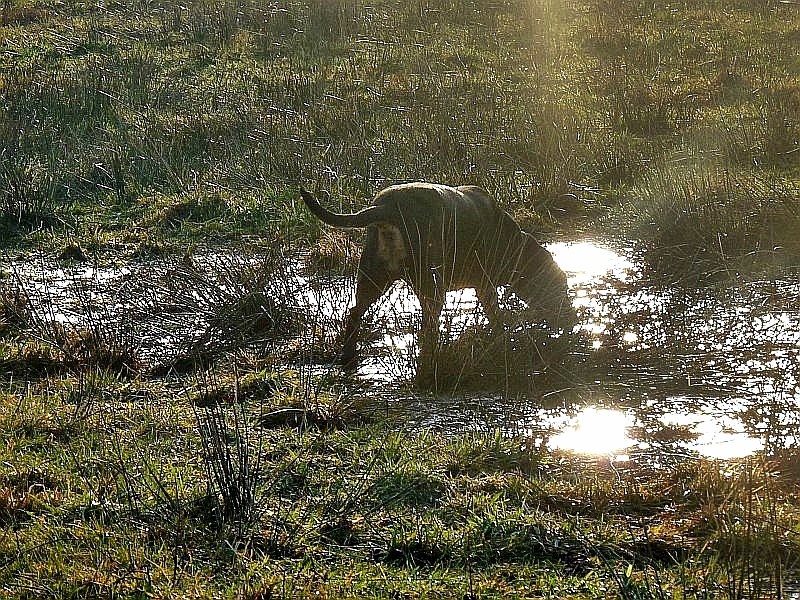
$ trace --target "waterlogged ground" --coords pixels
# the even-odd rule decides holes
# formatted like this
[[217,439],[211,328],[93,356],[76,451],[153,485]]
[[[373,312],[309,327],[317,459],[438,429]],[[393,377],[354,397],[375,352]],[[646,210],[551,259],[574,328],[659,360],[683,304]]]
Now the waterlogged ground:
[[[412,386],[420,305],[403,285],[397,284],[374,310],[363,360],[348,389],[363,398],[362,409],[391,415],[402,428],[430,428],[446,433],[492,430],[526,434],[547,447],[606,457],[618,462],[639,461],[658,464],[693,455],[727,459],[796,445],[800,428],[800,287],[795,276],[770,281],[730,277],[721,282],[687,285],[649,281],[627,256],[592,241],[553,243],[549,248],[567,274],[573,303],[580,316],[580,325],[565,338],[558,332],[545,333],[528,345],[512,346],[505,359],[512,370],[520,352],[546,354],[525,387],[504,385],[502,378],[486,376],[482,391],[419,392]],[[35,303],[37,317],[68,325],[87,321],[123,324],[152,365],[180,366],[187,358],[237,348],[245,339],[258,345],[261,334],[286,328],[296,350],[282,364],[316,376],[341,375],[323,348],[339,327],[352,296],[353,276],[311,276],[295,263],[270,257],[217,253],[184,260],[96,267],[85,264],[33,261],[12,263],[9,270]],[[483,330],[485,322],[471,290],[450,293],[442,319],[443,337],[454,344]],[[465,359],[462,370],[472,369],[475,363]],[[275,348],[261,344],[264,353]]]
[[[647,281],[624,255],[592,242],[554,244],[549,248],[567,274],[574,304],[581,317],[581,340],[571,347],[572,359],[561,368],[576,370],[557,380],[561,385],[534,397],[521,393],[403,397],[387,402],[387,409],[400,414],[409,426],[462,430],[499,428],[532,435],[551,447],[610,457],[618,461],[644,459],[657,462],[692,455],[723,459],[743,457],[759,450],[774,451],[797,443],[800,395],[798,380],[800,345],[799,284],[790,278],[775,280],[737,280],[691,288]],[[450,295],[450,318],[467,322],[473,316],[474,296],[464,292]],[[391,298],[397,306],[390,314],[402,314],[415,303],[396,291]],[[402,353],[408,348],[408,334],[383,339]],[[378,374],[373,358],[360,371],[367,378]]]

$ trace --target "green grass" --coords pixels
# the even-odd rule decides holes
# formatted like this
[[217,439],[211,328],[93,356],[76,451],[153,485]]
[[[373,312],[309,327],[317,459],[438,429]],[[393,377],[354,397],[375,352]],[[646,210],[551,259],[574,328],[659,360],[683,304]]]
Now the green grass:
[[[366,411],[358,388],[307,366],[332,352],[322,341],[333,325],[296,313],[293,256],[311,250],[307,264],[328,268],[353,261],[355,234],[325,231],[297,200],[298,183],[329,194],[328,205],[352,211],[390,183],[417,179],[484,186],[531,231],[570,238],[588,234],[637,248],[648,268],[662,275],[701,271],[717,278],[797,264],[800,215],[800,11],[795,3],[749,0],[654,3],[635,0],[413,0],[400,4],[383,0],[78,2],[7,0],[0,4],[0,253],[38,259],[76,248],[100,263],[138,263],[163,272],[119,285],[134,296],[123,319],[100,306],[86,324],[57,324],[20,294],[14,274],[0,273],[0,589],[8,597],[372,597],[729,598],[772,597],[799,567],[797,461],[793,451],[731,464],[698,459],[672,466],[628,467],[552,451],[523,435],[484,433],[444,436],[433,430],[407,431],[387,416]],[[534,359],[512,374],[489,340],[478,360],[483,373],[523,379],[542,366]],[[142,356],[142,338],[155,332],[184,334],[184,345],[156,357]],[[236,247],[235,260],[198,270],[193,255]],[[465,385],[458,346],[453,348],[453,382]],[[543,345],[521,331],[513,344]],[[187,332],[198,315],[208,327]]]
[[[0,482],[0,515],[6,528],[17,533],[3,539],[2,586],[12,595],[116,594],[209,596],[249,588],[277,593],[346,596],[431,593],[528,596],[533,590],[550,597],[669,597],[674,592],[684,597],[739,597],[737,590],[773,590],[780,567],[795,564],[798,548],[793,532],[798,514],[794,503],[785,501],[793,483],[775,476],[776,465],[754,460],[724,469],[712,462],[688,463],[678,470],[614,470],[612,466],[531,448],[524,438],[490,435],[445,438],[429,433],[393,433],[380,426],[349,426],[342,430],[253,429],[252,420],[272,401],[259,394],[243,404],[190,409],[184,397],[148,402],[141,393],[164,394],[157,384],[145,387],[102,376],[59,390],[4,394],[2,404],[4,467]],[[251,492],[232,503],[230,494],[245,487]],[[79,413],[72,403],[88,404]],[[225,468],[231,478],[218,478]]]
[[[41,224],[82,237],[95,227],[110,231],[103,248],[114,250],[155,238],[179,244],[257,232],[277,220],[294,236],[318,236],[307,216],[285,217],[299,181],[330,191],[346,209],[361,205],[378,189],[392,182],[418,179],[483,185],[535,230],[584,228],[604,213],[659,171],[703,167],[751,171],[768,183],[797,180],[799,163],[797,11],[791,4],[706,2],[662,7],[648,3],[542,0],[481,5],[474,2],[418,2],[402,9],[389,3],[337,2],[291,3],[281,8],[250,2],[91,5],[22,1],[9,3],[4,19],[2,153],[3,222],[8,232]],[[679,181],[664,194],[679,193]],[[24,235],[27,244],[43,239]],[[797,193],[787,199],[796,208]]]

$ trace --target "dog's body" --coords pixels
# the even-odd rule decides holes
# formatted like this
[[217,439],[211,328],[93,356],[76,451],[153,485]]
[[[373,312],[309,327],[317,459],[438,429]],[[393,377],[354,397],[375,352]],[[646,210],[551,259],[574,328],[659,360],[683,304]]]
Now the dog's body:
[[301,189],[301,196],[311,211],[324,222],[337,227],[368,227],[367,240],[359,263],[355,306],[350,311],[342,337],[343,345],[342,362],[352,365],[356,355],[356,342],[363,316],[370,306],[398,279],[406,281],[420,300],[422,311],[421,352],[431,352],[438,341],[438,323],[446,291],[473,286],[492,327],[498,326],[498,287],[508,285],[529,307],[543,311],[543,316],[557,323],[562,317],[573,313],[567,294],[566,278],[549,253],[528,234],[479,187],[467,186],[455,188],[437,184],[413,183],[388,187],[377,194],[371,206],[355,214],[337,214],[324,209],[312,194]]

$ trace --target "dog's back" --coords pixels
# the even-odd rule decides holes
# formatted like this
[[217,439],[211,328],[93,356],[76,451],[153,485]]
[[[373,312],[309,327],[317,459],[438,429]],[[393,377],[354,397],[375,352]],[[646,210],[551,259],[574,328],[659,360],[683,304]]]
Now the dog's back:
[[322,207],[310,193],[301,190],[302,197],[313,213],[330,225],[342,227],[377,227],[369,236],[365,250],[368,261],[379,260],[395,273],[402,263],[416,272],[430,268],[436,269],[445,287],[471,286],[476,279],[507,279],[521,250],[521,243],[527,241],[516,223],[485,190],[477,186],[452,187],[433,183],[416,182],[390,186],[377,193],[371,206],[351,215],[333,213]]
[[566,278],[547,251],[531,236],[523,232],[512,218],[481,188],[474,186],[451,187],[443,185],[418,182],[387,187],[376,195],[371,206],[351,215],[334,213],[321,206],[311,194],[302,190],[302,197],[312,212],[325,222],[338,227],[367,227],[368,231],[359,266],[355,305],[350,311],[343,334],[343,363],[350,364],[355,356],[356,337],[364,314],[396,279],[405,279],[421,301],[423,322],[421,348],[429,350],[435,346],[438,335],[438,320],[447,290],[473,287],[490,321],[497,323],[498,301],[496,288],[507,284],[530,306],[544,302],[548,312],[557,316],[561,306],[569,303],[566,293]]
[[[475,186],[450,187],[443,185],[418,182],[387,187],[376,195],[373,205],[380,208],[386,223],[404,241],[408,257],[417,269],[434,268],[444,278],[443,283],[449,288],[469,285],[477,278],[481,278],[491,272],[507,270],[507,255],[518,251],[519,227],[482,188]],[[385,237],[388,230],[382,227],[378,238]],[[389,245],[379,244],[382,249]]]

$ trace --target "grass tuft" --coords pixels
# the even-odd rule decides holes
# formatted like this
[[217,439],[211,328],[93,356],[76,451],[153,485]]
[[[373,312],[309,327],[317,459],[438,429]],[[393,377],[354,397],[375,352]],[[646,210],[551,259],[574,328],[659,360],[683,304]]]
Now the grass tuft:
[[29,323],[31,318],[30,311],[30,301],[27,294],[19,285],[5,281],[0,281],[0,337],[9,336],[24,329]]
[[46,170],[25,163],[13,154],[18,150],[3,148],[0,151],[0,227],[8,234],[19,228],[26,230],[52,226],[57,222],[60,205],[57,186]]
[[749,256],[771,256],[776,252],[786,251],[791,256],[799,250],[788,232],[800,226],[800,191],[793,182],[769,180],[756,173],[734,173],[720,169],[685,168],[675,165],[654,169],[635,186],[631,187],[620,205],[609,217],[609,229],[617,232],[619,239],[636,239],[646,261],[658,272],[682,272],[693,270],[715,276],[728,270],[731,261]]

